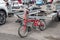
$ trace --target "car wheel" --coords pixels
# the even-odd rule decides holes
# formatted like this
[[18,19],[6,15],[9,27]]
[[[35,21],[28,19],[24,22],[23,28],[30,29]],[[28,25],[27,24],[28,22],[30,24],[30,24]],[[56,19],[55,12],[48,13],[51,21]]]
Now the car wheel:
[[2,25],[6,23],[5,11],[4,13],[4,11],[0,11],[0,25]]
[[55,20],[60,21],[60,17],[56,17],[58,18]]
[[58,16],[57,17],[59,21],[60,19],[60,17]]
[[60,13],[58,11],[57,13],[57,18],[59,22],[60,20]]

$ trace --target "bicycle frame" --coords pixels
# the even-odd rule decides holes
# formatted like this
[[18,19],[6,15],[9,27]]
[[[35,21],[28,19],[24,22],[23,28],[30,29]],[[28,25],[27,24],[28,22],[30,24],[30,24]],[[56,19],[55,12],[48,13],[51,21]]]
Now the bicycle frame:
[[36,27],[44,26],[44,24],[39,20],[41,19],[30,19],[28,18],[28,14],[29,14],[27,10],[24,14],[24,15],[23,19],[24,17],[23,21],[24,29],[26,29],[28,21],[29,22],[33,22],[33,26]]

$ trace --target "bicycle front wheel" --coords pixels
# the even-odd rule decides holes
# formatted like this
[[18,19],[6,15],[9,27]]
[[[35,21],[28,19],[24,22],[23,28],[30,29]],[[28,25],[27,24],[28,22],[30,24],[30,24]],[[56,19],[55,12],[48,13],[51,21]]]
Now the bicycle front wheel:
[[20,28],[19,26],[18,33],[21,38],[22,38],[26,37],[28,34],[28,28],[23,26],[21,26]]

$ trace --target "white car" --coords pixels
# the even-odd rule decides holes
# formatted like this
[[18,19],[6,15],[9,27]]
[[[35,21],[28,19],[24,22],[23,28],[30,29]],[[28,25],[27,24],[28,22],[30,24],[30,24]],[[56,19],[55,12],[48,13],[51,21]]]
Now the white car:
[[[0,0],[0,25],[1,25],[6,23],[6,19],[9,14],[12,14],[11,8],[10,10],[11,7],[6,5],[8,4],[4,1],[6,0]],[[8,1],[9,1],[10,0],[8,0]],[[9,8],[9,7],[10,7],[10,8]]]
[[17,1],[12,1],[12,11],[14,12],[19,11],[23,11],[24,9],[24,8],[23,4],[18,3],[18,1],[16,0]]

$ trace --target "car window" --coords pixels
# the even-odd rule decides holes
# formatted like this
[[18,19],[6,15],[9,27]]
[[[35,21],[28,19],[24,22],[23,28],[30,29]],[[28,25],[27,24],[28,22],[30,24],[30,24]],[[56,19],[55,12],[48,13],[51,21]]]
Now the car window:
[[31,10],[35,10],[40,9],[40,8],[35,7]]
[[16,0],[10,0],[13,1],[18,1]]

